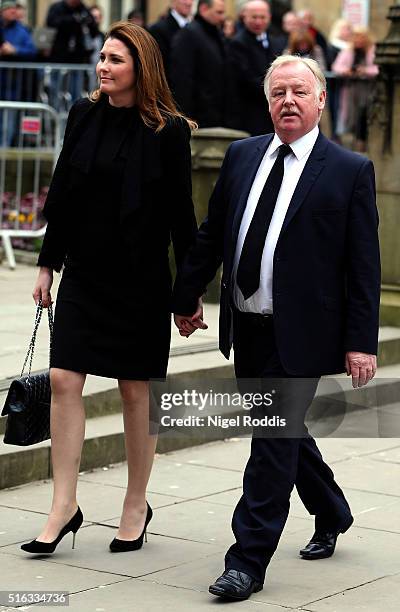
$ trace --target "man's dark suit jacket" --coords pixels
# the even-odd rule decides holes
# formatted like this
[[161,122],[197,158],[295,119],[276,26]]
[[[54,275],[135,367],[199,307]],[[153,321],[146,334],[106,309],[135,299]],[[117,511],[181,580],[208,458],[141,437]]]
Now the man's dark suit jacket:
[[254,35],[244,27],[229,43],[229,78],[233,93],[229,97],[229,126],[247,131],[252,135],[259,135],[269,133],[274,129],[269,112],[268,105],[263,88],[263,81],[267,70],[275,58],[282,53],[285,45],[285,37],[276,37],[268,34],[269,46],[266,50]]
[[219,30],[197,15],[195,19],[187,26],[177,33],[172,42],[170,69],[171,86],[175,98],[181,110],[188,116],[197,121],[200,127],[224,126],[225,110],[226,65],[224,40]]
[[[320,133],[293,194],[274,253],[273,282],[273,319],[277,346],[284,369],[291,375],[315,376],[344,372],[345,352],[358,351],[373,354],[377,352],[378,319],[380,288],[380,266],[377,230],[378,223],[373,165],[367,158],[337,146]],[[210,201],[208,217],[201,225],[195,245],[190,250],[174,288],[173,308],[176,313],[186,315],[195,313],[198,300],[223,261],[220,318],[220,349],[228,359],[232,342],[232,266],[241,219],[256,172],[272,137],[268,135],[246,139],[232,143],[226,154],[219,178]]]
[[[191,165],[190,130],[186,121],[169,119],[166,125],[158,134],[138,117],[128,136],[132,144],[127,150],[127,159],[122,189],[122,202],[110,202],[110,215],[119,214],[121,230],[132,275],[131,284],[137,288],[138,302],[149,308],[170,307],[171,283],[168,253],[171,237],[178,268],[196,235],[197,227],[191,195]],[[48,222],[47,228],[38,264],[60,270],[68,253],[69,240],[81,216],[77,202],[81,200],[79,193],[84,187],[93,162],[105,112],[106,97],[102,96],[96,104],[86,99],[79,100],[70,111],[63,147],[53,177],[43,212]]]
[[148,30],[158,43],[163,58],[164,66],[168,78],[169,80],[170,58],[172,40],[177,32],[181,29],[175,18],[174,18],[169,10],[167,16],[160,19],[156,22],[149,26]]

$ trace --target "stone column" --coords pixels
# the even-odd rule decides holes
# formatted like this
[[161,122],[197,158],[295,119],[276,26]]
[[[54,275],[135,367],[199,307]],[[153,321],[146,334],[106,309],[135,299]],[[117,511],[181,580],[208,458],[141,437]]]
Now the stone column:
[[382,266],[381,323],[400,326],[400,0],[390,7],[388,16],[390,27],[386,38],[376,45],[376,62],[380,68],[380,73],[375,86],[369,119],[368,154],[375,164],[377,183],[377,198],[380,217],[380,234]]
[[[195,204],[196,217],[199,224],[203,221],[207,214],[209,199],[218,177],[221,165],[227,148],[232,141],[241,139],[249,135],[245,132],[222,128],[204,128],[196,131],[193,136],[191,142],[192,154],[192,166],[193,200]],[[216,278],[209,286],[205,300],[209,302],[219,302],[219,274]]]

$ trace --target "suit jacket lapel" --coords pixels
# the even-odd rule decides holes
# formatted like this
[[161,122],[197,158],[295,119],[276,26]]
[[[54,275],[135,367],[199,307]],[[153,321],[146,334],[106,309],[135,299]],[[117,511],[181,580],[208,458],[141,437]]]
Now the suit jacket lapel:
[[320,133],[318,137],[311,153],[306,163],[295,190],[287,211],[282,228],[281,233],[285,230],[296,213],[303,203],[309,191],[325,165],[326,149],[329,141]]

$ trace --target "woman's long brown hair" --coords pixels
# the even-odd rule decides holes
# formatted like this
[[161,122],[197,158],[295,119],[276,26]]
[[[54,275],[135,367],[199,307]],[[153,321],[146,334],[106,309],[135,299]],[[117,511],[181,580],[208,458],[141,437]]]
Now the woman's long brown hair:
[[[178,111],[167,82],[161,53],[155,40],[145,29],[128,21],[120,21],[111,25],[105,39],[112,38],[117,39],[124,43],[129,50],[133,58],[135,74],[135,102],[144,123],[158,132],[165,126],[168,118],[181,118],[187,121],[191,129],[195,129],[198,125]],[[91,93],[90,98],[94,103],[100,99],[101,93],[99,88]]]

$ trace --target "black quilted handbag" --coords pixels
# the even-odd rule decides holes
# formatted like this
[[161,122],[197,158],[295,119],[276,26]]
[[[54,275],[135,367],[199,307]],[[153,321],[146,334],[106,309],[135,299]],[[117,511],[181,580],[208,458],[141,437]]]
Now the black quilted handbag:
[[[50,407],[51,393],[49,372],[31,375],[32,364],[37,332],[43,312],[43,306],[39,301],[36,312],[34,329],[20,377],[11,383],[3,409],[2,415],[7,417],[4,439],[4,443],[22,446],[28,446],[50,438]],[[51,304],[48,309],[48,318],[50,333],[50,351],[53,335],[53,313]],[[24,375],[25,367],[29,360],[28,374]]]

